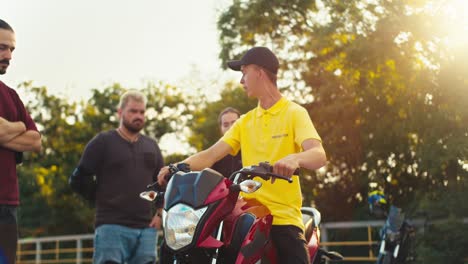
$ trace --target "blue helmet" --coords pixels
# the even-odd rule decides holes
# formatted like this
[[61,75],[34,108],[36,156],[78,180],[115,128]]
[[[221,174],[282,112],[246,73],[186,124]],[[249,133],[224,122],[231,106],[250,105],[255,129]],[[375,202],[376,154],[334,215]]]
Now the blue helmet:
[[369,207],[371,214],[372,214],[378,217],[384,216],[386,211],[387,205],[387,201],[383,192],[379,190],[375,190],[377,191],[373,191],[368,194],[368,199]]

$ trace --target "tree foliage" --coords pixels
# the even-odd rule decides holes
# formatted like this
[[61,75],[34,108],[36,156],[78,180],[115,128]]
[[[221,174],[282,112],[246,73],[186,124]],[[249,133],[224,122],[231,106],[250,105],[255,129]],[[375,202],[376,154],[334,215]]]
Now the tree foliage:
[[206,101],[204,105],[196,109],[193,113],[193,118],[189,124],[192,133],[188,142],[198,150],[206,149],[216,142],[221,136],[220,126],[218,122],[218,116],[223,109],[227,107],[233,107],[240,111],[242,115],[254,108],[256,105],[256,101],[247,97],[243,89],[232,83],[227,83],[225,88],[221,92],[221,99],[213,102]]

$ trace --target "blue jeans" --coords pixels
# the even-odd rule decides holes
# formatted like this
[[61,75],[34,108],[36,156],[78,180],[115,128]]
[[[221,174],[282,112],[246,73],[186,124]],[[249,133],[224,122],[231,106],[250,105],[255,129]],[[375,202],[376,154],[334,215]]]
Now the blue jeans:
[[8,205],[0,205],[0,264],[14,264],[16,260],[16,254],[18,237],[17,226],[17,211],[16,206]]
[[144,229],[131,228],[119,225],[111,225],[108,224],[97,227],[95,231],[94,249],[93,264],[103,264],[109,261],[116,263],[140,264],[155,263],[156,259],[156,254],[157,230],[154,228],[142,228]]

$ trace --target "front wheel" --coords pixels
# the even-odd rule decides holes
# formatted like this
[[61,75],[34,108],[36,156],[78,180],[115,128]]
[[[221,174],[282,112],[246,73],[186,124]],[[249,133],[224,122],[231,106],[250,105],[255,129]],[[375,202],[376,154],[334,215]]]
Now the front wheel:
[[169,250],[166,244],[164,240],[160,247],[159,256],[159,262],[157,263],[164,264],[173,264],[174,262],[174,256]]
[[394,259],[391,253],[387,251],[386,254],[379,254],[376,264],[397,264],[394,261]]
[[393,257],[392,255],[387,253],[388,254],[384,255],[384,257],[382,263],[383,264],[393,264]]

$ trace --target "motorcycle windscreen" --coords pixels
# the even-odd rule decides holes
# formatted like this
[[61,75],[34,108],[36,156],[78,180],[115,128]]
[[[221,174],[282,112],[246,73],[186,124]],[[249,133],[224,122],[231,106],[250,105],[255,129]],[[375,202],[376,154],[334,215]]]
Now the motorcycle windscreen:
[[167,186],[164,198],[164,209],[167,210],[176,204],[183,203],[194,208],[199,208],[203,206],[205,201],[216,186],[222,182],[224,178],[221,174],[211,169],[207,168],[199,172],[194,172],[184,173],[178,172],[172,177]]
[[400,228],[403,223],[404,219],[404,214],[402,213],[402,209],[394,206],[392,206],[394,205],[390,206],[388,217],[386,221],[387,228],[391,231],[395,233],[399,231]]

